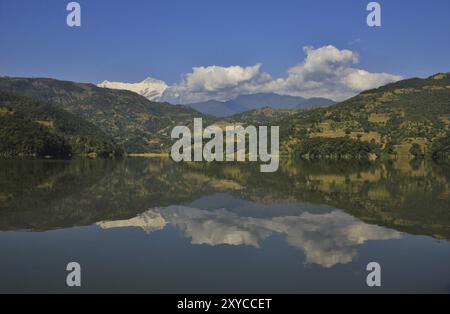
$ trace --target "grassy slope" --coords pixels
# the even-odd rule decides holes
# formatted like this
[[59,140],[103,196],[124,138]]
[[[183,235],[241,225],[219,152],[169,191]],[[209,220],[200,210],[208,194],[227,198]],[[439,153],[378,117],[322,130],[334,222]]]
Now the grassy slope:
[[384,151],[398,155],[407,155],[413,143],[417,143],[425,153],[429,152],[433,142],[448,137],[450,121],[450,73],[435,75],[426,79],[420,79],[416,78],[397,82],[375,89],[364,92],[350,99],[336,105],[325,108],[320,108],[298,113],[281,122],[283,146],[286,151],[293,151],[298,144],[308,138],[336,138],[347,137],[364,141],[373,141],[381,146]]

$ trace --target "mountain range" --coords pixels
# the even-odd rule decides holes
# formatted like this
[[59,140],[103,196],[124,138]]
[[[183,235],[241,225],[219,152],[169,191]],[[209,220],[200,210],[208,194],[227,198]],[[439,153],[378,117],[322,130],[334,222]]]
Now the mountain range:
[[256,93],[254,94],[250,94],[240,95],[232,100],[224,101],[211,100],[203,102],[188,104],[188,106],[200,112],[217,117],[227,117],[244,112],[252,110],[264,108],[281,109],[302,109],[320,106],[326,106],[334,104],[334,101],[326,98],[311,98],[307,99],[299,96],[280,95],[275,93]]
[[[324,106],[334,104],[334,101],[326,98],[312,98],[308,99],[297,96],[281,95],[274,93],[256,93],[252,94],[243,94],[226,101],[222,101],[211,99],[201,102],[183,104],[205,114],[217,117],[226,117],[247,111],[267,107],[275,109],[300,109],[318,106]],[[104,81],[96,85],[99,87],[122,90],[129,90],[141,95],[152,101],[164,101],[172,97],[168,97],[167,93],[169,86],[163,81],[148,77],[141,82],[133,83],[128,83]]]
[[177,125],[192,127],[193,119],[202,117],[206,126],[213,123],[266,124],[280,125],[280,141],[282,153],[307,158],[346,158],[371,159],[386,156],[395,158],[399,156],[430,157],[447,160],[450,156],[450,73],[439,73],[424,79],[414,78],[400,81],[366,91],[338,104],[329,104],[326,99],[311,99],[273,94],[242,95],[229,102],[210,102],[227,108],[226,118],[214,118],[218,111],[210,112],[207,104],[193,106],[196,110],[188,106],[154,102],[134,92],[99,87],[93,84],[78,83],[45,78],[20,78],[0,77],[0,116],[2,124],[0,131],[3,144],[0,148],[0,153],[10,155],[29,153],[41,156],[49,155],[94,153],[105,155],[115,155],[123,149],[128,153],[169,152],[172,142],[170,135],[172,128]]

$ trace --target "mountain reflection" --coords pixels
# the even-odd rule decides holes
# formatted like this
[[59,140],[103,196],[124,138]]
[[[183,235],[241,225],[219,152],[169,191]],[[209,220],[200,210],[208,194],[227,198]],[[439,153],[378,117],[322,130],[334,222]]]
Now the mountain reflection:
[[[272,233],[284,233],[289,244],[307,252],[309,262],[330,265],[351,259],[354,246],[367,240],[398,237],[400,232],[432,236],[441,239],[450,239],[450,202],[449,169],[432,163],[403,161],[379,163],[311,162],[296,160],[281,160],[280,170],[274,173],[260,173],[258,164],[238,163],[175,163],[168,159],[151,159],[130,158],[120,161],[84,160],[65,161],[13,160],[0,160],[0,231],[23,230],[42,231],[101,223],[102,227],[124,224],[143,227],[149,232],[170,224],[179,228],[196,243],[219,244],[242,244],[256,246]],[[324,261],[320,252],[334,252],[330,261]],[[396,230],[388,232],[381,227]]]
[[151,209],[131,219],[114,221],[102,221],[97,224],[102,228],[139,227],[149,233],[154,231],[161,230],[170,224],[180,229],[186,237],[190,238],[192,244],[223,245],[246,245],[259,247],[262,240],[276,233],[285,235],[287,243],[291,246],[304,252],[306,262],[320,265],[324,267],[331,267],[339,263],[345,264],[351,262],[357,255],[357,246],[369,240],[379,240],[396,239],[402,237],[399,232],[381,227],[367,224],[339,210],[333,210],[327,213],[316,213],[304,212],[296,216],[287,216],[263,218],[243,217],[224,208],[211,211],[184,206],[170,206],[168,207]]

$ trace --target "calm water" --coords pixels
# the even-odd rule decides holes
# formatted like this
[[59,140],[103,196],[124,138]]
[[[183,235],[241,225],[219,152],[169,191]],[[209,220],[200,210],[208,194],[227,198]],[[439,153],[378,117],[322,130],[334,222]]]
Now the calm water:
[[[130,158],[122,161],[85,160],[63,161],[0,161],[0,292],[123,292],[202,293],[393,292],[450,292],[450,169],[430,163],[395,162],[370,164],[283,161],[277,173],[261,175],[258,164],[176,164],[167,159],[150,159]],[[80,262],[82,269],[82,288],[66,288],[66,264],[72,261]],[[373,261],[380,263],[382,270],[382,288],[366,287],[366,265]]]

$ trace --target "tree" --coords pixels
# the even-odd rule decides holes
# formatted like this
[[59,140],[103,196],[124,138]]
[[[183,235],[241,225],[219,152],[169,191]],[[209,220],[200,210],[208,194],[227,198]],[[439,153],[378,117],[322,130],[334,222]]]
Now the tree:
[[414,158],[419,159],[424,157],[424,155],[421,148],[419,144],[415,143],[413,143],[409,151],[410,154],[414,156]]

